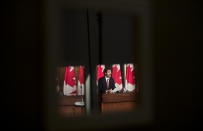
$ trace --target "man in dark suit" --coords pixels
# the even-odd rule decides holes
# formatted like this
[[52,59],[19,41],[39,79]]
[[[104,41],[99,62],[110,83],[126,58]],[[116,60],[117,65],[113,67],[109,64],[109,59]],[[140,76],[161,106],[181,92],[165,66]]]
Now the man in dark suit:
[[100,93],[112,93],[112,92],[114,89],[115,87],[116,89],[114,80],[111,76],[111,72],[112,74],[111,68],[105,68],[104,71],[104,77],[100,78],[98,82],[99,89]]

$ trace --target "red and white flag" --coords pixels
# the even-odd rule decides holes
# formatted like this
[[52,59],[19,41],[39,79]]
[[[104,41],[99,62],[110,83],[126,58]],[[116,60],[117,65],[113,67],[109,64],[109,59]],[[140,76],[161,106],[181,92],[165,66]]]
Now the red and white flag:
[[122,83],[122,79],[121,74],[120,64],[113,64],[112,67],[113,68],[112,73],[112,78],[114,79],[115,85],[116,88],[112,91],[114,92],[119,91],[123,89]]
[[134,92],[136,91],[135,85],[136,87],[135,78],[135,69],[133,64],[127,64],[126,71],[126,78],[125,91]]
[[103,70],[104,72],[105,65],[97,65],[97,86],[98,84],[98,80],[102,77],[104,76]]
[[64,84],[64,95],[68,96],[72,96],[77,94],[76,86],[76,82],[74,68],[73,66],[70,66],[66,67],[65,75]]
[[84,66],[80,66],[79,74],[78,83],[78,87],[77,94],[80,95],[84,95]]

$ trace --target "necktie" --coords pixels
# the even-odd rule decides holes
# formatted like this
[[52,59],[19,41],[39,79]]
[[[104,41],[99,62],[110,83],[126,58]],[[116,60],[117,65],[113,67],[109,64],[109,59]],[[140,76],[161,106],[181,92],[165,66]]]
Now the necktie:
[[107,90],[109,87],[109,79],[107,79]]

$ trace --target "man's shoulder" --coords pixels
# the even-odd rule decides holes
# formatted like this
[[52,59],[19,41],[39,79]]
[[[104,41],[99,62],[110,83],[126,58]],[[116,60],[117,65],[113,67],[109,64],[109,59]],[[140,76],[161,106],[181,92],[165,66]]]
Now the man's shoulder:
[[105,76],[104,76],[100,78],[98,79],[101,80],[105,79]]

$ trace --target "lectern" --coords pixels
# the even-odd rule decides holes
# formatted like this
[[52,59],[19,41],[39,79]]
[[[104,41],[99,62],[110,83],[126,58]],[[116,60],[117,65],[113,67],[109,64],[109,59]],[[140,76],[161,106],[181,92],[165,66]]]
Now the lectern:
[[114,94],[102,94],[100,98],[101,108],[101,112],[104,113],[123,112],[126,111],[130,111],[134,109],[135,109],[136,103],[136,93],[116,93]]

